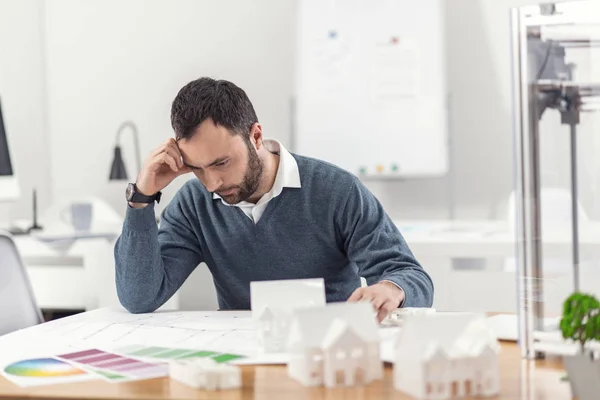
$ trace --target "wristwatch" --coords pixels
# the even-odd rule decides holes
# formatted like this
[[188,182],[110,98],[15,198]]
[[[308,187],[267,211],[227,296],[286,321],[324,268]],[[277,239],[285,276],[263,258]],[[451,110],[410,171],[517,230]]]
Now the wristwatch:
[[137,186],[133,183],[129,183],[126,190],[126,198],[128,202],[137,203],[151,203],[155,201],[159,204],[162,193],[160,191],[155,194],[150,196],[142,194],[137,190]]

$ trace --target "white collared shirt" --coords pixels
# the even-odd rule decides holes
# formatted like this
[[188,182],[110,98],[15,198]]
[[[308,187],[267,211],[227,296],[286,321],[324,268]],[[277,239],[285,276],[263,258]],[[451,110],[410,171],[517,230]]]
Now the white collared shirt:
[[284,147],[278,140],[266,139],[262,142],[266,149],[272,153],[279,154],[279,164],[275,180],[271,190],[263,195],[256,204],[244,201],[232,205],[227,203],[216,193],[213,194],[213,199],[220,199],[226,205],[239,207],[256,225],[263,214],[269,201],[281,194],[284,187],[293,188],[300,188],[301,186],[299,171],[297,163],[295,159]]

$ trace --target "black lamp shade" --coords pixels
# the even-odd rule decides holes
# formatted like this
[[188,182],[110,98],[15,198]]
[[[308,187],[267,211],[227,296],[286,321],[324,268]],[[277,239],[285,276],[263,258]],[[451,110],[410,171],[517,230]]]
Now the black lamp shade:
[[2,114],[2,109],[0,105],[0,176],[8,176],[13,175],[13,170],[10,156],[8,147],[8,143],[5,130],[4,125]]
[[127,174],[123,160],[120,147],[116,146],[114,150],[114,157],[112,162],[109,180],[127,180],[128,178]]

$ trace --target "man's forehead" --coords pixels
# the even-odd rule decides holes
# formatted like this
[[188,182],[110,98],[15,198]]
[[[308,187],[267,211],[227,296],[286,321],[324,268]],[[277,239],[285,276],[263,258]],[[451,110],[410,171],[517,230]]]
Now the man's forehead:
[[188,139],[181,139],[177,141],[177,145],[182,155],[183,162],[189,166],[199,168],[203,168],[216,162],[232,156],[232,155],[243,141],[239,135],[234,136],[228,133],[226,137],[216,138],[218,137],[210,138],[206,137],[202,141],[201,134]]
[[237,135],[233,135],[226,131],[222,132],[208,131],[196,131],[192,137],[188,138],[184,138],[177,140],[177,144],[180,150],[192,153],[197,153],[201,154],[206,153],[214,154],[216,152],[226,152],[236,145],[236,140],[242,139]]

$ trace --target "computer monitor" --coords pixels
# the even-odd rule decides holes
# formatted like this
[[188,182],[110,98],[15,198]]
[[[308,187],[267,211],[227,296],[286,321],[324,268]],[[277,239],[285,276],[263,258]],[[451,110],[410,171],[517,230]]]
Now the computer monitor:
[[0,103],[0,201],[12,201],[19,198],[20,192],[16,173],[11,159],[7,135],[4,122],[1,101]]

